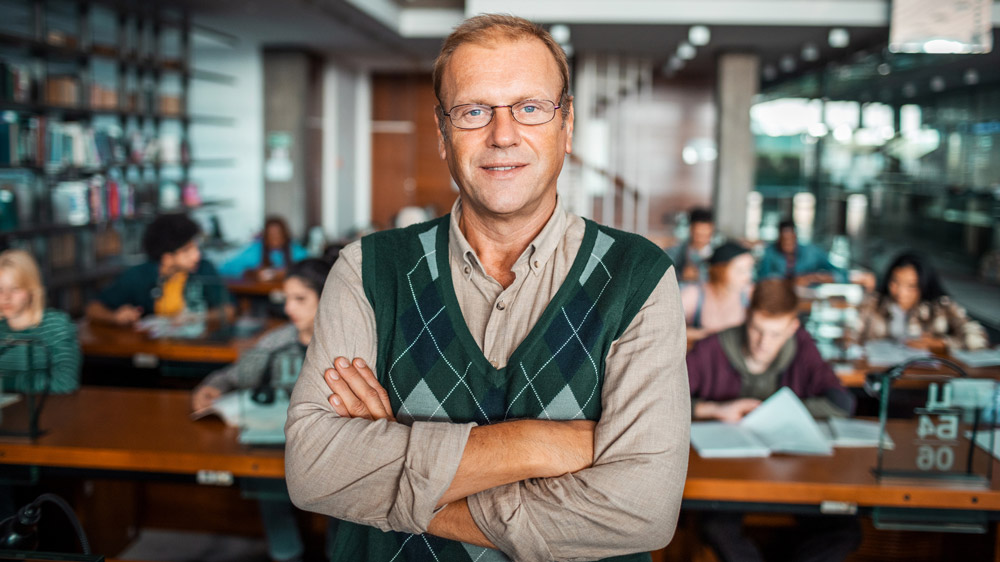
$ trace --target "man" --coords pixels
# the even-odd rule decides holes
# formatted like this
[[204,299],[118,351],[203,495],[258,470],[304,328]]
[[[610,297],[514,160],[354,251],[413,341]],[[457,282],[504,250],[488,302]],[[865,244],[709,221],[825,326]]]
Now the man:
[[[814,417],[848,416],[853,412],[854,399],[843,387],[829,365],[823,361],[811,337],[800,325],[797,315],[798,299],[786,280],[773,279],[760,282],[755,289],[744,325],[726,330],[698,342],[687,356],[694,419],[713,419],[736,423],[777,390],[786,386],[793,390]],[[825,518],[801,518],[795,532],[796,540],[784,542],[792,550],[780,559],[807,560],[843,560],[859,543],[861,533],[854,518]],[[723,562],[765,560],[756,545],[741,532],[743,513],[707,512],[701,515],[702,531]]]
[[[662,548],[673,534],[686,473],[690,408],[684,363],[685,339],[676,279],[666,254],[644,239],[586,222],[559,207],[555,184],[572,140],[573,117],[566,57],[547,32],[523,19],[487,14],[467,20],[446,40],[434,69],[440,152],[461,192],[450,216],[404,229],[374,234],[344,248],[324,291],[313,340],[293,395],[287,425],[286,473],[291,497],[298,506],[352,522],[341,524],[334,549],[335,560],[503,560],[538,561],[605,558]],[[649,560],[649,554],[632,554],[619,560]]]
[[[233,315],[232,305],[226,304],[227,292],[214,266],[201,258],[198,240],[201,232],[199,225],[184,214],[165,214],[159,216],[147,226],[142,240],[148,260],[123,272],[87,306],[86,315],[91,321],[104,322],[124,326],[132,325],[143,316],[150,314],[179,318],[193,303],[188,301],[196,300],[208,310],[211,317],[226,314],[230,319]],[[199,283],[202,288],[189,290],[188,283]]]
[[714,235],[714,219],[711,211],[704,208],[693,208],[689,214],[689,235],[687,240],[667,250],[679,274],[680,283],[698,283],[707,281],[708,275],[708,268],[707,261],[713,252],[712,239]]
[[758,279],[781,278],[791,279],[798,285],[806,286],[815,284],[836,282],[841,283],[847,282],[847,272],[837,267],[830,262],[827,252],[813,244],[802,244],[798,243],[794,222],[786,219],[779,224],[779,236],[776,242],[766,248],[758,267]]

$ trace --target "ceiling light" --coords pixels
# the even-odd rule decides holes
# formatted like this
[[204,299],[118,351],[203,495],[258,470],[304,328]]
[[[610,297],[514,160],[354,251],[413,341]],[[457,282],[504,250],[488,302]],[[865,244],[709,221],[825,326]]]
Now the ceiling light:
[[789,73],[794,71],[796,67],[796,62],[794,57],[790,55],[785,55],[780,58],[779,65],[782,71]]
[[887,63],[880,63],[876,69],[879,75],[885,76],[891,74],[891,66]]
[[562,44],[560,45],[562,48],[567,58],[572,58],[574,53],[574,48],[572,44]]
[[946,83],[942,76],[934,76],[930,82],[930,87],[932,91],[937,92],[943,91],[946,87]]
[[979,83],[979,74],[977,70],[971,68],[966,70],[963,76],[963,80],[965,84],[969,85],[973,85]]
[[699,46],[707,45],[710,41],[711,35],[709,28],[703,25],[695,25],[690,28],[688,32],[688,40],[692,45]]
[[550,31],[549,29],[550,34],[555,41],[560,44],[566,44],[570,41],[571,33],[569,27],[563,24],[556,24],[551,26]]
[[667,68],[671,71],[677,71],[683,68],[685,64],[683,60],[676,56],[672,56],[669,60],[667,64]]
[[802,47],[801,54],[801,58],[805,61],[810,62],[818,60],[819,56],[819,52],[817,47],[811,43],[807,43]]
[[843,48],[848,46],[850,37],[848,31],[843,28],[833,28],[829,31],[828,38],[828,42],[831,47],[836,48]]
[[916,86],[912,82],[908,82],[902,86],[902,92],[905,97],[914,97],[916,94]]
[[696,50],[694,46],[687,42],[683,41],[678,45],[677,52],[677,56],[684,60],[690,60],[694,58],[696,54]]

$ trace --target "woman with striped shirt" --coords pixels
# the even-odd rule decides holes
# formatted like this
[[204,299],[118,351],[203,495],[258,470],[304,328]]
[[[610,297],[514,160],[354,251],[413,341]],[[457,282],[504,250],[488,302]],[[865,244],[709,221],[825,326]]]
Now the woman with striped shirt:
[[24,392],[30,390],[35,392],[66,393],[73,392],[79,387],[81,359],[76,327],[67,314],[61,311],[45,308],[45,292],[41,282],[38,266],[30,254],[22,250],[8,250],[0,253],[0,376],[4,392]]

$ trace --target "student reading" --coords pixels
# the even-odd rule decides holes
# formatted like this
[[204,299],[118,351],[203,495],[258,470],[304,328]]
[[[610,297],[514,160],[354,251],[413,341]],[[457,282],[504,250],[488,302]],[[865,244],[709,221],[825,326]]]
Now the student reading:
[[264,228],[259,238],[251,242],[235,255],[223,262],[219,268],[220,274],[227,277],[235,277],[246,276],[261,280],[268,280],[277,277],[292,263],[305,259],[309,253],[302,245],[292,239],[289,228],[285,220],[278,216],[270,216],[265,221]]
[[[284,310],[290,321],[262,336],[251,352],[245,354],[234,364],[210,374],[192,393],[192,409],[196,411],[207,407],[222,394],[240,388],[253,388],[259,385],[268,367],[267,362],[274,357],[272,353],[289,348],[303,355],[313,336],[313,327],[319,301],[330,267],[330,263],[317,259],[307,259],[290,266],[283,287],[285,298]],[[255,481],[253,488],[262,494],[259,503],[271,560],[284,562],[301,560],[304,553],[304,547],[297,525],[293,508],[283,481],[269,482]],[[332,522],[330,529],[336,528]]]
[[[213,265],[201,257],[199,242],[201,230],[198,224],[184,214],[163,214],[148,225],[143,237],[143,245],[148,260],[123,272],[88,305],[85,315],[92,320],[126,326],[131,325],[145,315],[154,314],[159,316],[178,317],[188,309],[193,299],[201,300],[207,307],[210,318],[225,313],[228,318],[233,316],[233,307],[227,303],[228,294]],[[201,289],[188,290],[189,283],[198,283]]]
[[[853,411],[854,401],[829,366],[823,361],[813,340],[801,326],[797,316],[798,300],[788,281],[775,279],[760,282],[756,286],[744,325],[728,329],[698,342],[687,356],[693,416],[698,419],[714,419],[736,423],[781,387],[788,387],[801,399],[814,417],[847,416]],[[791,560],[841,560],[859,544],[860,532],[856,521],[851,518],[799,518],[795,541],[789,543],[793,551]],[[703,534],[723,562],[764,560],[755,543],[742,534],[742,513],[708,512],[701,514]]]

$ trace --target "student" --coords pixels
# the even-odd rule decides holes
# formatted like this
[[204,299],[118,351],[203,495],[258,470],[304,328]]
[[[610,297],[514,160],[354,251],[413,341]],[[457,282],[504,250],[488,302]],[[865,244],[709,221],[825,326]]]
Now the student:
[[[81,357],[76,328],[65,312],[45,308],[45,292],[42,286],[38,267],[33,257],[23,250],[7,250],[0,254],[0,372],[14,375],[12,384],[9,379],[3,380],[3,391],[24,392],[29,389],[39,392],[47,390],[52,393],[71,393],[79,388]],[[18,345],[15,340],[33,340],[30,346]],[[31,347],[31,372],[28,368],[28,347]],[[26,377],[31,377],[35,381],[29,383]]]
[[688,285],[681,290],[681,299],[687,325],[687,336],[689,341],[694,341],[730,327],[737,326],[743,323],[753,286],[754,259],[747,248],[734,242],[726,242],[715,250],[708,260],[708,282]]
[[758,266],[758,280],[774,278],[784,278],[792,280],[798,285],[810,285],[822,283],[847,282],[847,272],[831,263],[826,251],[814,244],[803,244],[798,242],[794,223],[790,219],[779,223],[779,238],[774,244],[767,246]]
[[[781,387],[790,387],[815,417],[846,416],[853,412],[854,398],[845,390],[832,370],[822,359],[812,339],[801,326],[797,317],[798,299],[786,280],[765,280],[756,285],[744,325],[728,329],[698,342],[686,357],[692,400],[692,414],[695,419],[711,419],[736,423]],[[831,561],[842,560],[859,545],[861,531],[855,518],[823,517],[801,517],[795,531],[796,540],[786,543],[792,549],[791,560]],[[723,562],[764,560],[763,556],[754,542],[742,533],[742,513],[708,512],[701,514],[702,533]]]
[[[163,214],[147,226],[143,239],[143,244],[148,261],[125,271],[93,301],[87,306],[86,315],[92,321],[111,323],[122,326],[130,326],[147,314],[178,318],[198,300],[207,307],[210,317],[219,317],[223,312],[230,320],[234,312],[232,305],[227,304],[228,294],[214,266],[201,258],[199,246],[200,227],[184,214]],[[189,290],[188,283],[199,283],[202,287]]]
[[859,307],[858,321],[852,338],[861,343],[871,340],[889,338],[907,342],[909,346],[937,350],[945,346],[970,350],[983,348],[989,345],[988,338],[982,326],[968,317],[965,310],[948,296],[931,264],[920,253],[906,252],[896,257],[887,270],[876,293],[869,296]]
[[227,277],[240,277],[246,275],[261,280],[269,280],[274,278],[290,264],[306,258],[309,252],[301,245],[292,240],[289,228],[285,220],[277,216],[271,216],[266,219],[262,235],[220,266],[220,273]]
[[[192,409],[196,411],[209,406],[222,394],[240,388],[254,388],[260,384],[272,352],[286,348],[295,348],[303,355],[313,336],[313,325],[323,287],[330,269],[330,263],[317,259],[307,259],[292,265],[284,282],[285,302],[284,310],[290,322],[273,330],[262,337],[251,352],[246,354],[236,363],[209,375],[192,393]],[[304,548],[296,523],[294,510],[283,482],[277,487],[255,480],[252,485],[261,495],[259,502],[271,559],[277,561],[302,560]]]
[[668,254],[674,262],[676,270],[679,272],[678,279],[682,284],[689,283],[706,282],[708,275],[708,266],[707,261],[713,252],[712,240],[714,233],[714,219],[711,211],[704,208],[693,208],[689,214],[689,235],[687,240],[673,247],[666,250]]

